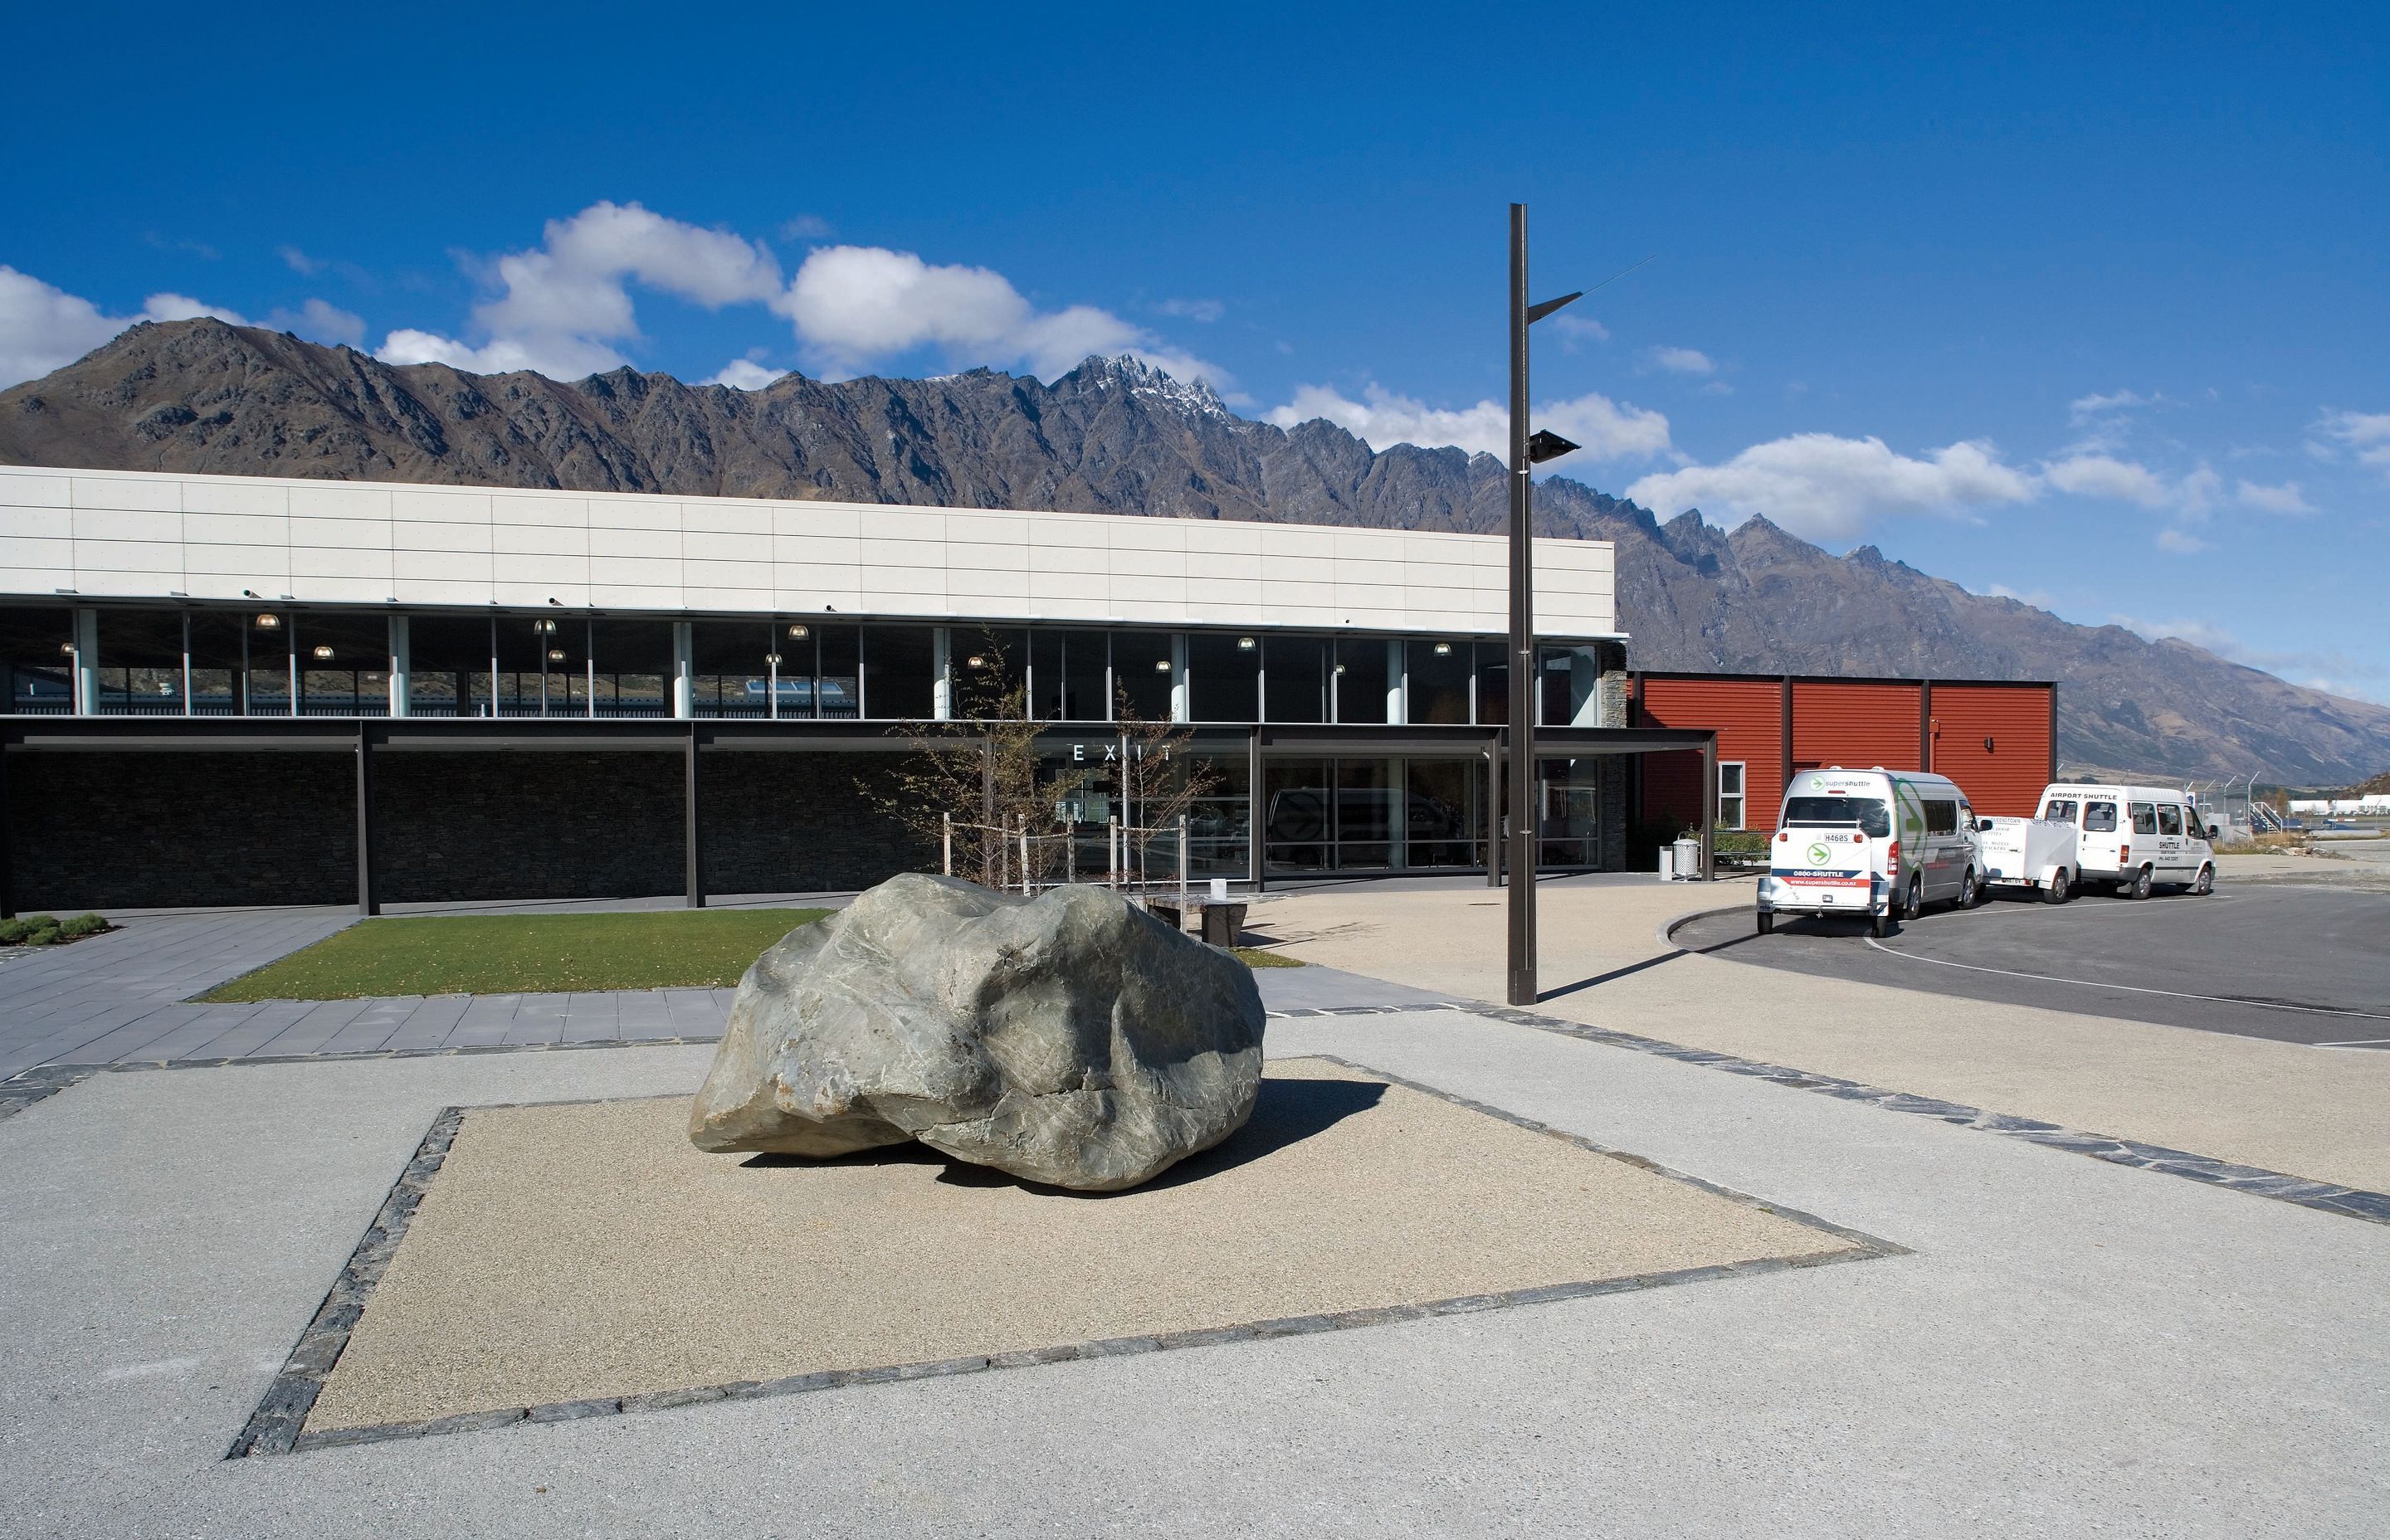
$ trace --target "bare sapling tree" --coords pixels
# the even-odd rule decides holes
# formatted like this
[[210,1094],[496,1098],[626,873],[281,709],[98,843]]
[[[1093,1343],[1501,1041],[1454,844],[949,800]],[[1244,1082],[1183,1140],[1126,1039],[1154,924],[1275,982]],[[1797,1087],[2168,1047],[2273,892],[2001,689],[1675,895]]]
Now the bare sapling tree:
[[1124,691],[1115,697],[1115,713],[1121,742],[1119,780],[1130,868],[1139,880],[1150,884],[1155,845],[1163,848],[1165,874],[1175,876],[1179,865],[1182,817],[1191,822],[1196,809],[1217,791],[1224,778],[1216,767],[1192,753],[1193,728],[1167,722],[1150,721],[1138,715]]
[[[856,780],[857,792],[902,827],[916,847],[937,853],[951,833],[954,875],[990,887],[1056,879],[1069,858],[1059,840],[1054,802],[1043,784],[1038,741],[1041,724],[1031,717],[1026,681],[992,635],[969,640],[957,631],[954,670],[957,712],[950,722],[899,722],[889,735],[912,739],[916,751],[888,757],[887,764]],[[1020,834],[1030,834],[1028,872],[1023,871]]]

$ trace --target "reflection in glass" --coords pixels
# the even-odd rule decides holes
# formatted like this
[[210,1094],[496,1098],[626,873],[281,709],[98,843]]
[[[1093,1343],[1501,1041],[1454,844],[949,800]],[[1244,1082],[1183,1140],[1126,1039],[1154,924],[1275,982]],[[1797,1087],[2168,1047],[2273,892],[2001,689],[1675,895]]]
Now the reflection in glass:
[[178,715],[184,712],[184,642],[182,611],[176,610],[104,609],[98,611],[97,709],[103,714]]
[[1414,724],[1465,725],[1471,721],[1470,692],[1472,644],[1466,640],[1445,639],[1409,641],[1407,645],[1407,721]]
[[1329,663],[1327,640],[1319,637],[1272,635],[1264,640],[1266,721],[1274,723],[1311,724],[1327,722]]

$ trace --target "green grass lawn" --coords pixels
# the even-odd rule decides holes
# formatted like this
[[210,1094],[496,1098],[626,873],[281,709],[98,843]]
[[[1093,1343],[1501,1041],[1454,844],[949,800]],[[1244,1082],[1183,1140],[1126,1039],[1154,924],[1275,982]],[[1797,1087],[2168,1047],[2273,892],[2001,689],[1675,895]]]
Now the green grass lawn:
[[733,985],[761,952],[798,926],[826,917],[828,909],[675,910],[609,913],[371,918],[199,996],[207,1003],[465,994],[546,993]]
[[1235,955],[1251,968],[1297,968],[1306,966],[1303,960],[1273,952],[1261,947],[1237,946],[1231,949]]

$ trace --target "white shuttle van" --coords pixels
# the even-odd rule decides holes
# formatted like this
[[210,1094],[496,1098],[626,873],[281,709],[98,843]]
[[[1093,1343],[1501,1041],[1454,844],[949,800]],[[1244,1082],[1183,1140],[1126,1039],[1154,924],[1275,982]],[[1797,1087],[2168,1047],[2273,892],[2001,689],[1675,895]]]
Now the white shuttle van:
[[1947,899],[1970,908],[1983,897],[1984,868],[1977,842],[1977,822],[1964,792],[1952,781],[1932,774],[1832,768],[1796,773],[1781,806],[1768,867],[1759,885],[1757,930],[1767,934],[1777,914],[1843,915],[1870,918],[1872,933],[1881,938],[1892,918],[1915,918],[1926,903]]
[[2079,879],[2102,884],[2128,898],[2146,899],[2158,884],[2180,885],[2202,896],[2213,891],[2215,873],[2213,841],[2218,832],[2190,794],[2181,789],[2139,786],[2054,783],[2044,789],[2037,818],[2073,825],[2078,832]]

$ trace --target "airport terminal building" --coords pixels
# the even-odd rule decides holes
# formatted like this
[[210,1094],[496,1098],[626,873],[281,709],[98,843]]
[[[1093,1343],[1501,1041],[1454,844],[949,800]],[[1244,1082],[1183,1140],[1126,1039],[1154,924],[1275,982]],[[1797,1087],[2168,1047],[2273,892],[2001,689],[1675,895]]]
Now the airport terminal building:
[[[1537,541],[1536,677],[1514,682],[1506,651],[1507,545],[1499,537],[1234,521],[0,467],[0,672],[7,908],[460,901],[844,891],[937,861],[873,803],[867,788],[926,739],[962,738],[1017,686],[1067,810],[1098,822],[1116,815],[1105,769],[1123,751],[1119,713],[1180,725],[1217,784],[1189,815],[1191,872],[1242,880],[1484,870],[1501,829],[1501,767],[1512,710],[1536,713],[1540,853],[1548,870],[1620,869],[1644,794],[1643,759],[1690,813],[1714,802],[1725,828],[1765,827],[1753,794],[1776,776],[1717,759],[1718,724],[1645,706],[1615,615],[1612,548],[1604,542]],[[2047,752],[2011,739],[2038,773]]]

